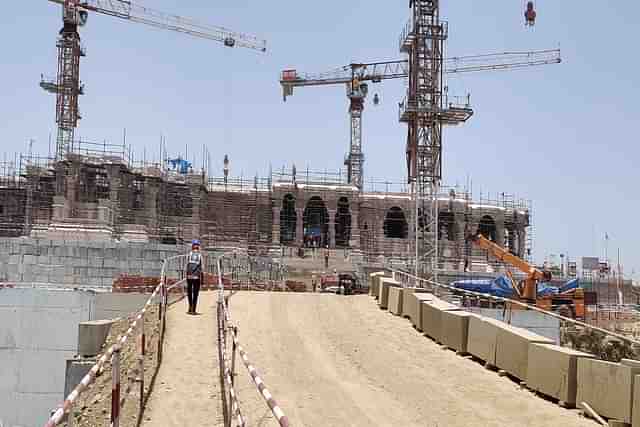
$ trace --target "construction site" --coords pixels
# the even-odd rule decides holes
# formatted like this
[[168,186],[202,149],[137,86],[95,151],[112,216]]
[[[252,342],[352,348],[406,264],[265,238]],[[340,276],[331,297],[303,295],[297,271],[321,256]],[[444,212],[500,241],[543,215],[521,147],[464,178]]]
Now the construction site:
[[[234,174],[233,158],[208,143],[177,154],[162,141],[152,150],[160,156],[136,158],[137,144],[125,135],[119,143],[77,137],[84,86],[79,72],[87,54],[80,37],[89,15],[100,15],[179,33],[259,55],[268,54],[266,40],[119,0],[48,0],[62,11],[62,27],[57,37],[57,76],[40,80],[41,89],[55,96],[55,149],[44,155],[28,150],[0,161],[0,325],[0,361],[10,374],[0,376],[0,414],[0,427],[67,426],[304,426],[372,425],[435,426],[640,426],[640,291],[605,257],[561,258],[560,264],[541,263],[535,247],[536,233],[535,201],[501,188],[475,193],[470,183],[453,185],[443,182],[445,129],[473,121],[472,97],[449,95],[448,79],[461,75],[533,69],[542,77],[547,68],[564,67],[561,49],[526,50],[459,56],[446,55],[449,24],[441,18],[441,0],[409,0],[409,19],[400,31],[398,59],[350,64],[313,74],[287,67],[276,80],[286,101],[300,91],[321,91],[320,87],[346,87],[349,133],[344,162],[330,169],[299,168],[287,158],[263,176]],[[391,80],[403,81],[407,92],[389,126],[406,126],[406,150],[393,154],[407,159],[402,181],[365,173],[365,105],[382,101],[369,87]],[[184,315],[189,250],[196,246],[203,251],[199,316]],[[527,29],[536,25],[535,2],[525,2],[524,16]],[[224,159],[222,170],[213,170],[211,154]]]

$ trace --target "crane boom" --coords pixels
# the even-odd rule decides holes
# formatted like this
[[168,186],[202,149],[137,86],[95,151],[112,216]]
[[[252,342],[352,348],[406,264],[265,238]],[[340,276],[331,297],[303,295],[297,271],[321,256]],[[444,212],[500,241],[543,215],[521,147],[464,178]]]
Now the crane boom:
[[[379,82],[383,80],[407,78],[409,71],[408,60],[403,60],[369,63],[355,63],[326,72],[311,74],[299,74],[294,70],[286,70],[282,72],[280,82],[283,87],[285,97],[292,95],[294,87],[333,85],[340,84],[349,84],[355,77],[360,81]],[[561,63],[561,50],[555,49],[521,52],[506,52],[467,56],[451,57],[445,60],[445,74],[455,74],[471,72],[505,70]]]
[[[348,182],[363,190],[363,170],[364,156],[362,152],[362,119],[365,99],[368,92],[367,81],[377,83],[386,80],[406,78],[409,76],[409,60],[397,60],[371,63],[354,63],[327,72],[315,74],[300,74],[294,69],[284,70],[280,77],[284,101],[292,95],[296,87],[312,86],[345,85],[350,104],[349,110],[351,126],[350,149],[345,160],[347,170]],[[560,49],[522,52],[510,52],[454,57],[444,60],[444,69],[446,74],[515,69],[534,66],[561,63]],[[455,108],[451,105],[449,109],[452,119],[465,121],[472,115],[468,99]],[[451,100],[456,97],[445,98]],[[374,103],[378,99],[377,94]]]
[[[266,52],[266,42],[250,35],[236,32],[220,27],[201,23],[191,19],[164,13],[154,9],[139,5],[127,0],[83,0],[77,1],[76,7],[80,9],[148,25],[156,28],[179,32],[200,38],[221,42],[230,47],[238,46],[263,52]],[[56,4],[65,5],[65,0],[48,0]]]
[[522,289],[515,288],[520,297],[530,301],[536,301],[537,297],[537,286],[538,282],[551,280],[551,275],[549,271],[542,271],[534,267],[524,260],[512,254],[506,249],[486,238],[480,232],[469,237],[469,240],[487,251],[498,260],[516,268],[527,275],[524,281]]

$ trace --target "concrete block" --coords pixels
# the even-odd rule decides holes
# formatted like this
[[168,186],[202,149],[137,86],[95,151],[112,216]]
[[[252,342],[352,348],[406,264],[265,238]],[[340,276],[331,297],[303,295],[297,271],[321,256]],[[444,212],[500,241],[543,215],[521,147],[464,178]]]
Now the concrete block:
[[374,287],[373,296],[377,299],[379,299],[380,293],[381,280],[385,277],[389,277],[388,275],[384,274],[380,275],[378,275],[374,277]]
[[633,389],[634,391],[633,395],[632,414],[632,427],[640,427],[640,375],[636,375],[634,378],[634,385]]
[[66,362],[65,378],[64,393],[65,397],[69,395],[93,366],[97,360],[94,359],[68,359]]
[[576,402],[586,402],[599,414],[605,417],[623,421],[631,424],[632,414],[632,402],[635,376],[640,374],[640,368],[609,362],[586,358],[578,358],[577,391]]
[[422,317],[421,319],[422,323],[420,328],[424,334],[432,338],[437,342],[442,342],[442,311],[459,311],[460,308],[445,301],[437,299],[433,299],[430,301],[422,302],[421,307]]
[[[369,277],[369,283],[368,281],[369,289],[369,295],[374,297],[377,296],[378,285],[376,279],[377,276],[384,276],[384,272],[380,271],[381,272],[375,272],[370,274]],[[166,259],[166,253],[165,255],[164,259],[165,257]]]
[[564,402],[571,407],[576,407],[577,381],[577,364],[579,358],[592,358],[593,355],[551,344],[533,343],[529,345],[527,376],[526,381],[528,388]]
[[419,293],[415,292],[410,294],[408,300],[409,304],[404,308],[404,310],[411,321],[412,325],[418,330],[422,330],[422,316],[421,303],[426,301],[430,301],[435,298],[433,294],[429,293]]
[[402,316],[410,319],[410,315],[412,312],[412,305],[415,300],[413,296],[414,293],[427,293],[427,289],[413,288],[405,287],[402,291]]
[[448,347],[462,353],[467,353],[468,332],[469,324],[469,319],[473,314],[463,311],[452,311],[446,310],[441,313],[442,330],[441,337],[441,342]]
[[381,309],[388,309],[389,287],[400,287],[400,283],[390,278],[383,277],[380,282],[380,290],[378,303]]
[[22,263],[25,264],[36,264],[37,262],[37,257],[34,255],[23,255],[22,259]]
[[529,345],[533,343],[555,344],[555,342],[545,337],[536,334],[527,330],[502,323],[497,335],[496,358],[496,366],[504,370],[515,377],[526,382],[528,363]]
[[498,331],[501,327],[502,322],[489,318],[477,316],[473,316],[469,318],[467,352],[491,365],[496,365],[496,352]]
[[103,261],[103,266],[106,268],[117,268],[117,262],[115,258],[116,257],[106,257]]
[[92,248],[88,248],[88,258],[91,259],[102,259],[104,255],[103,250],[102,248],[97,247],[90,247]]
[[94,320],[96,321],[81,322],[78,327],[78,354],[83,357],[87,357],[94,356],[100,353],[100,351],[109,333],[113,320]]
[[397,287],[389,287],[389,294],[388,309],[393,315],[400,316],[402,312],[402,307],[403,301],[402,294],[403,288]]

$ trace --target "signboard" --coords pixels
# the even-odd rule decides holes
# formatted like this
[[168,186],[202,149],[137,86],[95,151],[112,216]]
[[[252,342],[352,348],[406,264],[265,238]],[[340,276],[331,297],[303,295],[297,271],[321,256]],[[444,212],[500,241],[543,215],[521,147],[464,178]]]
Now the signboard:
[[583,257],[582,260],[582,269],[585,270],[599,270],[600,266],[600,261],[598,257]]

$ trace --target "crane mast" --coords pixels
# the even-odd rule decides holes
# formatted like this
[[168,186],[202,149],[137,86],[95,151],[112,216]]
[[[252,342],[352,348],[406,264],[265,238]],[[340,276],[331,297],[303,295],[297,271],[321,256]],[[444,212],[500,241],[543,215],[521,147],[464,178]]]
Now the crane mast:
[[168,14],[136,4],[127,0],[47,0],[62,7],[63,26],[57,42],[58,54],[57,75],[55,79],[48,79],[43,76],[40,85],[43,89],[56,95],[56,122],[58,126],[56,145],[56,160],[62,160],[73,144],[75,130],[81,117],[78,104],[79,96],[84,94],[84,88],[80,80],[80,60],[85,54],[78,29],[87,23],[89,11],[151,26],[156,28],[183,33],[199,38],[220,42],[229,47],[242,47],[262,52],[266,51],[266,42],[255,37],[215,26],[200,23],[194,20]]
[[[362,118],[368,89],[367,82],[379,83],[385,80],[402,79],[409,77],[409,61],[405,59],[370,63],[354,63],[322,73],[306,74],[290,69],[282,72],[280,78],[284,100],[293,95],[296,87],[345,85],[349,104],[350,126],[350,146],[345,162],[348,173],[348,181],[361,189],[363,185],[363,173],[364,155],[362,149]],[[536,66],[561,63],[560,49],[518,52],[505,52],[455,57],[444,59],[444,74],[454,74],[487,71],[508,70]],[[445,104],[456,99],[445,96]]]

